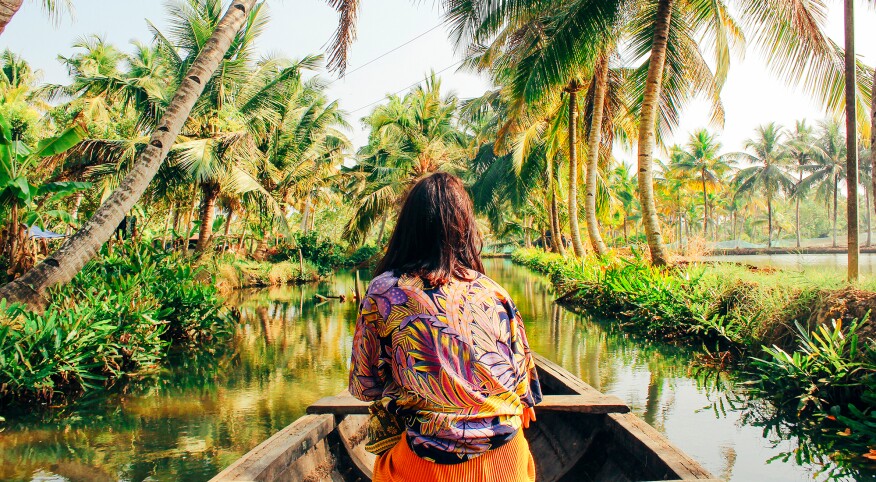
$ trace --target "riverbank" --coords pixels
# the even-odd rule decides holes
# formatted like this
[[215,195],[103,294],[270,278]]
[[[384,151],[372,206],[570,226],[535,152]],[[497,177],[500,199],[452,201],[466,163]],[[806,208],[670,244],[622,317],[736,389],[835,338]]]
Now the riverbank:
[[[735,256],[766,255],[801,254],[801,255],[816,254],[847,254],[848,250],[845,246],[837,247],[811,247],[799,247],[743,248],[715,248],[709,249],[707,254],[710,256]],[[862,246],[859,253],[876,254],[876,246]]]
[[106,252],[80,272],[72,282],[48,293],[48,304],[42,313],[27,311],[22,306],[0,303],[0,406],[30,404],[52,406],[61,405],[89,391],[103,390],[123,381],[137,379],[160,370],[166,361],[171,350],[180,353],[212,353],[232,332],[227,312],[210,275],[203,269],[192,265],[191,259],[144,244],[128,244],[116,248],[112,255]]
[[720,369],[732,369],[748,380],[758,396],[772,400],[778,410],[795,415],[827,444],[833,441],[821,434],[826,430],[848,441],[852,457],[874,456],[876,432],[876,346],[870,314],[876,307],[876,293],[867,286],[851,286],[834,275],[809,276],[780,270],[762,270],[731,263],[684,264],[671,268],[653,268],[642,260],[616,257],[602,260],[590,257],[580,261],[537,250],[516,250],[513,261],[549,276],[559,295],[558,302],[571,309],[614,321],[628,331],[652,340],[656,339],[701,348],[700,363]]

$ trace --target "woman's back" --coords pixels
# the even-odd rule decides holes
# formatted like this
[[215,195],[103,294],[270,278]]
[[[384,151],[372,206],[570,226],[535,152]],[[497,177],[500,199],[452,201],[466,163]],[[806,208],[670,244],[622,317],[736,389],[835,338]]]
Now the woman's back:
[[350,389],[357,397],[370,400],[385,399],[389,409],[405,419],[409,446],[421,457],[441,463],[459,463],[501,445],[511,439],[519,430],[524,409],[535,405],[540,399],[534,362],[530,354],[522,323],[515,306],[505,290],[484,274],[472,272],[469,280],[452,279],[440,287],[427,287],[419,276],[407,275],[397,276],[387,271],[373,280],[364,299],[353,347],[354,365],[351,370]]

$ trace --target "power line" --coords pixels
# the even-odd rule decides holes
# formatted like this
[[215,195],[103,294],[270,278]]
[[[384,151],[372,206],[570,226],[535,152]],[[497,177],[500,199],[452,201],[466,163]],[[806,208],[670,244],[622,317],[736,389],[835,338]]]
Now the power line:
[[[383,101],[387,96],[397,95],[410,89],[420,84],[423,80],[418,80],[418,81],[399,90],[390,94],[384,96],[379,99],[372,102],[368,104],[348,112],[349,114],[353,114],[357,112],[368,108]],[[467,59],[462,59],[434,73],[434,75],[438,75],[446,71],[463,63]]]
[[[421,38],[442,26],[444,24],[440,23],[422,33],[398,46],[378,56],[355,68],[345,73],[344,77],[353,73],[385,57],[390,54],[395,52]],[[342,77],[327,83],[330,85],[342,79]]]

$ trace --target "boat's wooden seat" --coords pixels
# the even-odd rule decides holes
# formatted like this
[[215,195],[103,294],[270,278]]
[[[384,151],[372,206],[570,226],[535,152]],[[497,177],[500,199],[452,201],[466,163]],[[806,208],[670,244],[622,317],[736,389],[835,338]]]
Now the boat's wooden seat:
[[[544,395],[542,402],[536,406],[536,412],[566,412],[590,414],[626,413],[630,411],[629,407],[616,397],[600,393],[595,390],[591,393],[574,395]],[[368,414],[368,407],[369,403],[360,401],[345,392],[341,395],[323,398],[310,405],[307,409],[307,414],[317,414],[352,415]]]

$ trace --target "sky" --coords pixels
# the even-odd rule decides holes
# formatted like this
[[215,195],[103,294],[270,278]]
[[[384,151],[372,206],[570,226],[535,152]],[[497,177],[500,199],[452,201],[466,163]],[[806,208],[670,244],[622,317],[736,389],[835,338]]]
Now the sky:
[[[430,71],[441,72],[442,87],[464,98],[477,97],[491,87],[488,79],[457,70],[455,66],[461,59],[455,52],[441,21],[438,3],[407,0],[366,0],[362,2],[357,41],[352,48],[347,76],[330,84],[329,96],[339,100],[352,126],[350,135],[357,146],[367,142],[367,133],[359,120],[388,94],[404,91],[426,77]],[[57,59],[58,55],[72,55],[72,43],[85,35],[98,34],[120,47],[129,49],[131,40],[151,40],[146,18],[161,28],[165,23],[164,0],[73,0],[76,12],[52,23],[34,0],[28,0],[0,38],[0,49],[9,48],[25,57],[34,67],[43,71],[46,83],[67,83],[67,74]],[[824,118],[823,109],[805,94],[770,76],[760,54],[750,47],[743,59],[734,58],[722,96],[726,113],[725,125],[717,130],[725,151],[739,151],[756,126],[772,121],[791,127],[797,119],[807,118],[813,123]],[[262,52],[296,58],[324,51],[336,28],[337,15],[323,0],[270,0],[269,9],[272,20],[258,45]],[[870,66],[876,62],[876,12],[859,1],[856,10],[856,40],[858,55]],[[696,101],[682,114],[682,121],[670,143],[685,143],[691,130],[708,126],[709,117],[705,103]],[[825,0],[829,7],[827,33],[842,46],[842,1]],[[634,158],[634,153],[617,153],[629,164]]]

